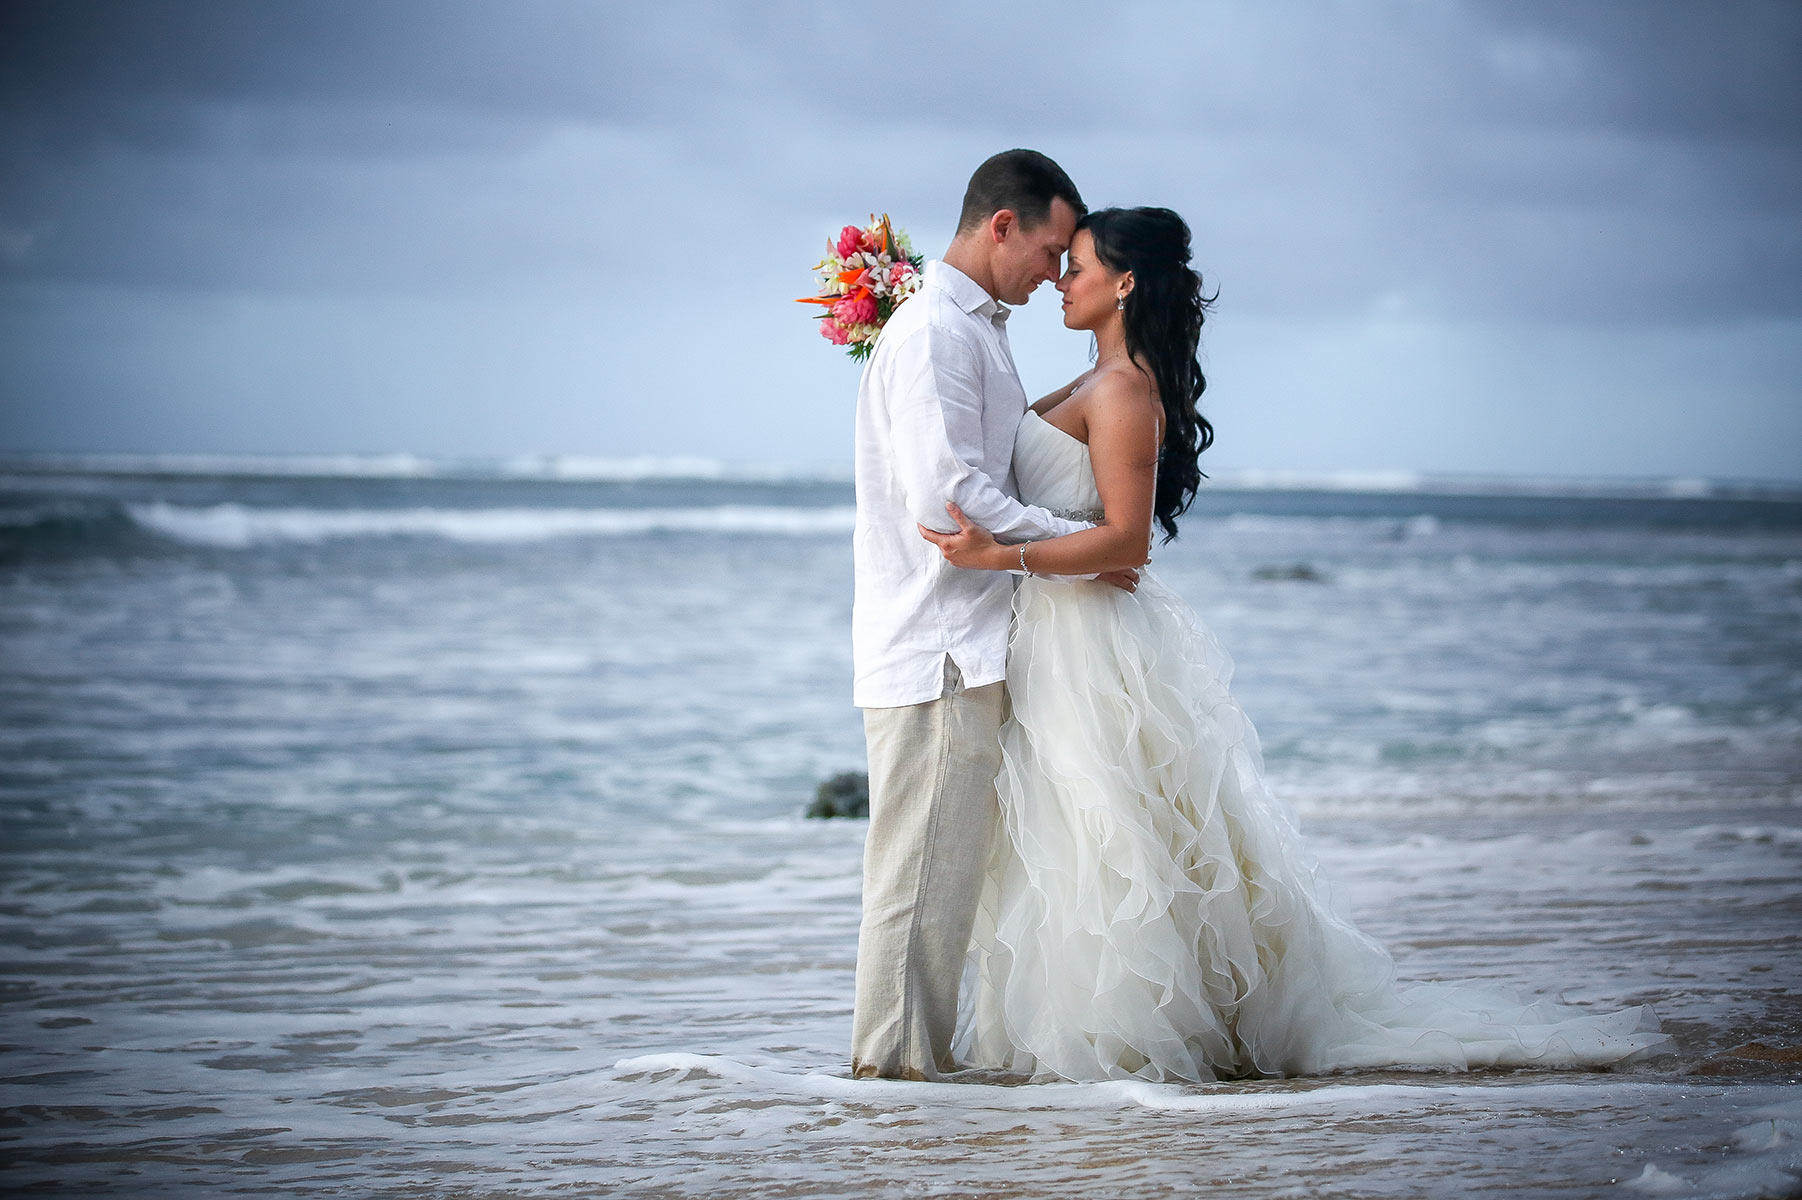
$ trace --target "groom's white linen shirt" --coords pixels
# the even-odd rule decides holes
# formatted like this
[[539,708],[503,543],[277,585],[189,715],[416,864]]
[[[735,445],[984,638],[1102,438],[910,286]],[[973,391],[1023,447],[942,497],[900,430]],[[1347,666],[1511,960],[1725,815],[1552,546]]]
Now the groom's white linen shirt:
[[901,706],[937,699],[943,689],[945,655],[956,664],[967,687],[1003,680],[1015,579],[1008,573],[955,568],[917,530],[916,523],[952,533],[956,527],[944,507],[948,500],[1002,542],[1039,540],[1088,527],[1019,502],[1012,469],[1013,440],[1028,405],[1004,333],[1008,311],[968,276],[939,260],[927,263],[920,291],[899,308],[884,329],[860,382],[856,419],[853,647],[855,705],[866,708]]

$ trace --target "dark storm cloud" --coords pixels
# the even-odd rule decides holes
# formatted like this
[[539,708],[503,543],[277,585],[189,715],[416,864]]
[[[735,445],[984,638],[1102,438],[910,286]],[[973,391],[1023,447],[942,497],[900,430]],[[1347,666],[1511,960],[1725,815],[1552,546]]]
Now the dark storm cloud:
[[[0,448],[545,450],[843,458],[843,377],[791,303],[826,232],[873,209],[893,212],[927,254],[942,250],[970,167],[1005,145],[1038,145],[1068,166],[1093,204],[1169,204],[1195,226],[1198,265],[1224,293],[1211,333],[1225,452],[1246,464],[1792,474],[1802,272],[1802,4],[1554,0],[911,4],[897,14],[842,4],[269,0],[9,0],[0,19]],[[1081,356],[1043,303],[1014,325],[1028,376]],[[1709,397],[1707,466],[1696,465],[1695,397]]]
[[[1529,44],[1553,40],[1574,52],[1581,114],[1602,125],[1648,135],[1775,143],[1795,147],[1802,132],[1802,8],[1789,0],[1717,3],[1656,0],[1625,6],[1557,0],[1483,0],[1475,10],[1490,28]],[[1569,118],[1569,108],[1541,114],[1553,123]]]
[[[638,25],[611,7],[565,5],[125,3],[12,5],[0,17],[0,258],[12,278],[172,286],[331,289],[481,287],[531,264],[539,233],[563,222],[543,209],[579,203],[518,181],[514,197],[498,200],[506,169],[562,123],[621,130],[654,116],[680,122],[703,94],[709,55],[686,54],[681,28]],[[593,246],[557,245],[592,268],[602,264]]]
[[[1721,318],[1802,312],[1802,7],[1791,4],[1129,5],[1115,9],[1002,7],[975,23],[964,5],[924,5],[891,22],[847,6],[137,3],[12,3],[0,19],[0,256],[7,278],[193,286],[399,288],[490,287],[552,269],[644,268],[643,248],[728,205],[754,230],[821,196],[856,208],[879,189],[892,205],[935,215],[980,147],[1015,142],[1090,146],[1090,190],[1099,200],[1163,201],[1205,220],[1243,303],[1260,310],[1333,311],[1381,303],[1455,315],[1500,316],[1530,302],[1548,317],[1610,321],[1699,314]],[[532,171],[572,129],[562,153],[592,158],[596,171]],[[843,166],[846,132],[857,131],[860,153],[915,162]]]
[[[348,106],[358,110],[408,107],[604,119],[636,117],[697,83],[706,64],[684,63],[680,29],[637,21],[616,6],[560,4],[350,3],[333,0],[270,4],[209,0],[173,4],[125,0],[109,3],[12,4],[1,19],[6,104],[38,124],[50,149],[112,139],[167,145],[208,138],[203,106],[241,104]],[[656,61],[656,72],[641,70],[647,58]]]

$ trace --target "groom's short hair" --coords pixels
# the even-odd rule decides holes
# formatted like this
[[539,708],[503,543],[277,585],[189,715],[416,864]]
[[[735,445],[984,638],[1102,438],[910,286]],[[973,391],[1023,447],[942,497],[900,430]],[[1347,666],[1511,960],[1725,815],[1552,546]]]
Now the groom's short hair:
[[1008,209],[1016,214],[1023,228],[1033,228],[1048,218],[1053,200],[1061,198],[1081,217],[1088,211],[1075,185],[1059,165],[1043,153],[1026,149],[1012,149],[994,155],[979,166],[970,179],[963,201],[958,230],[963,233],[981,226],[997,211]]

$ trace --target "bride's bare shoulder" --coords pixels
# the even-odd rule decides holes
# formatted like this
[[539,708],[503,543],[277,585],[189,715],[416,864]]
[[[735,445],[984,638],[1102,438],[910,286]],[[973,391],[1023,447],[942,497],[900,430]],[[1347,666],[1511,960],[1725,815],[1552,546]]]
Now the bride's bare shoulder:
[[1085,416],[1091,427],[1100,422],[1129,429],[1148,428],[1161,437],[1162,411],[1153,382],[1146,373],[1128,362],[1098,369],[1084,390]]
[[1093,371],[1084,391],[1091,400],[1111,405],[1121,404],[1156,405],[1156,388],[1149,375],[1130,363],[1110,363]]

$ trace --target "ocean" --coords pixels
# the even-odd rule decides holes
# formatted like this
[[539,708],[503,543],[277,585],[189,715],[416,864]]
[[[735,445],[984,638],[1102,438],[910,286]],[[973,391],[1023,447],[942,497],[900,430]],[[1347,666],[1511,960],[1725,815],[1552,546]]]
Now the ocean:
[[863,765],[861,721],[849,702],[850,484],[680,462],[36,458],[0,461],[0,1182],[9,1194],[395,1196],[1785,1196],[1802,1190],[1802,493],[1701,483],[1226,478],[1211,484],[1150,568],[1185,596],[1236,656],[1235,690],[1262,733],[1273,789],[1292,803],[1335,891],[1410,979],[1477,979],[1594,1008],[1655,1005],[1679,1051],[1611,1072],[1382,1073],[1208,1086],[901,1084],[847,1078],[862,823],[801,817],[820,780]]

